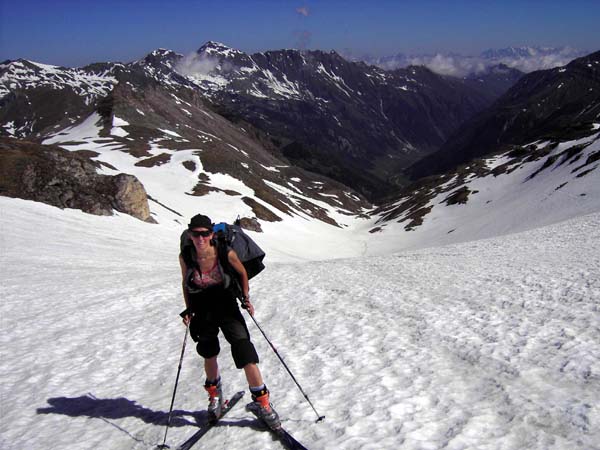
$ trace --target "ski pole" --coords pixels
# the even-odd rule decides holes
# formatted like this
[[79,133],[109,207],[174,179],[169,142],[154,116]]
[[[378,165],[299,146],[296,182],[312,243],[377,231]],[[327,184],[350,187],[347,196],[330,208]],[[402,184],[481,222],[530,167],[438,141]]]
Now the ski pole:
[[158,449],[167,449],[171,448],[166,444],[167,435],[170,425],[175,398],[176,393],[184,355],[189,329],[189,321],[186,326],[185,336],[183,342],[176,379],[171,402],[169,414],[164,436],[163,443],[156,448]]
[[277,350],[253,316],[254,315],[249,314],[253,321],[264,337],[291,377],[317,416],[316,422],[322,421],[326,417],[319,414],[307,395],[304,391],[283,359],[279,354]]

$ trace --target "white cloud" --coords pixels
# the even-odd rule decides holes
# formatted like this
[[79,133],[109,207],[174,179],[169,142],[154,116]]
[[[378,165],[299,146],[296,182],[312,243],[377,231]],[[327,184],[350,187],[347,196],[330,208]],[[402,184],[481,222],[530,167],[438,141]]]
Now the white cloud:
[[481,72],[486,69],[486,64],[482,61],[476,58],[470,58],[460,57],[449,55],[437,54],[433,56],[415,57],[408,58],[409,64],[412,65],[423,65],[435,72],[444,75],[449,75],[458,77],[463,76],[469,73],[476,73]]
[[207,75],[214,71],[219,65],[219,59],[210,57],[203,54],[193,53],[186,56],[180,60],[175,69],[180,74],[189,76],[200,75]]
[[572,60],[586,53],[569,47],[559,48],[522,47],[520,48],[512,48],[486,52],[480,56],[466,56],[454,54],[414,55],[409,56],[401,54],[387,57],[377,58],[366,56],[356,59],[348,50],[344,54],[351,60],[359,59],[387,70],[392,70],[413,65],[419,65],[424,66],[439,74],[460,77],[469,74],[475,74],[483,72],[488,68],[500,64],[504,64],[509,67],[514,68],[526,73],[538,70],[543,70],[566,65]]
[[310,14],[309,8],[305,6],[304,7],[300,7],[296,9],[296,12],[305,17],[308,17]]

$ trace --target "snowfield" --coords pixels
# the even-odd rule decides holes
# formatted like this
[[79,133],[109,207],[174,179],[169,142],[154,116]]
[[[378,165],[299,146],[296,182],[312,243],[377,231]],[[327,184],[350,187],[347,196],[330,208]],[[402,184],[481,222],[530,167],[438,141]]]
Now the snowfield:
[[[369,236],[348,234],[356,257],[325,261],[298,261],[304,253],[309,260],[314,250],[305,242],[269,240],[268,233],[261,237],[270,249],[266,271],[250,283],[259,321],[325,420],[315,425],[316,416],[253,324],[248,325],[262,360],[261,366],[284,427],[310,449],[600,449],[600,212],[542,228],[500,237],[373,257],[359,256],[369,244]],[[0,236],[2,275],[0,448],[4,450],[39,449],[151,449],[162,443],[184,332],[178,313],[183,309],[177,260],[179,228],[146,224],[127,216],[99,217],[0,196]],[[193,433],[206,405],[200,358],[189,340],[175,403],[176,414],[166,442],[173,448]],[[243,406],[250,394],[193,448],[278,450],[282,446],[258,426]],[[246,388],[243,374],[235,369],[225,342],[220,362],[227,395]],[[278,245],[278,262],[268,261]]]

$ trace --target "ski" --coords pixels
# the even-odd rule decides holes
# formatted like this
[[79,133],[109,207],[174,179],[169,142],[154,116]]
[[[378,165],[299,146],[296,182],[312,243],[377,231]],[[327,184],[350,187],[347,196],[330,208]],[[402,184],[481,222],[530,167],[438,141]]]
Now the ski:
[[175,449],[178,450],[188,450],[214,426],[229,412],[244,395],[244,391],[239,391],[230,399],[224,403],[221,414],[216,420],[209,421],[202,425],[198,431],[197,431],[184,442]]
[[261,419],[256,410],[251,407],[252,403],[246,406],[246,410],[253,413],[258,420],[279,440],[286,449],[291,450],[309,450],[299,442],[287,431],[281,426],[277,428],[271,428]]

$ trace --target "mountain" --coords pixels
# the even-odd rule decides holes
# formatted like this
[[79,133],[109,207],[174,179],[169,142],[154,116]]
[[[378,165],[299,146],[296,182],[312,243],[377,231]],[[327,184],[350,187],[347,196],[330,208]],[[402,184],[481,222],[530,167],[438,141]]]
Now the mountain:
[[466,123],[444,144],[440,150],[418,162],[410,168],[409,172],[413,179],[436,173],[442,173],[473,158],[496,152],[509,145],[522,145],[538,140],[585,135],[592,125],[600,116],[600,51],[573,61],[566,66],[550,70],[534,72],[525,76],[514,86],[488,109]]
[[490,108],[465,125],[436,153],[422,160],[411,168],[415,182],[382,202],[370,215],[378,218],[371,232],[386,235],[388,239],[402,239],[406,248],[443,244],[490,237],[535,228],[600,210],[600,51],[574,61],[562,68],[532,73],[525,76]]
[[94,103],[108,103],[114,88],[121,91],[124,85],[139,89],[171,90],[175,95],[168,101],[177,103],[176,97],[183,91],[190,93],[207,108],[232,123],[252,128],[263,147],[281,162],[319,173],[347,185],[372,199],[388,192],[393,186],[404,182],[396,173],[434,151],[465,121],[489,105],[497,97],[497,88],[488,90],[481,86],[483,77],[474,82],[438,75],[423,67],[413,67],[389,72],[361,63],[350,63],[334,52],[282,50],[248,55],[219,43],[209,42],[192,55],[184,56],[165,49],[156,50],[141,60],[128,64],[95,64],[79,69],[68,69],[22,61],[5,62],[0,67],[1,97],[0,128],[8,135],[33,139],[40,139],[85,118]]
[[334,52],[282,50],[248,55],[215,42],[209,42],[180,64],[178,70],[196,83],[221,114],[233,121],[243,120],[268,133],[281,155],[295,164],[338,180],[373,198],[387,189],[399,170],[438,148],[460,124],[491,103],[495,98],[456,79],[440,76],[423,67],[415,67],[389,72],[360,63],[349,62]]
[[417,248],[486,238],[535,228],[600,211],[600,120],[583,133],[580,129],[576,139],[563,138],[541,139],[527,145],[513,146],[493,155],[475,159],[443,174],[420,179],[383,203],[370,213],[376,220],[371,229],[372,234],[381,234],[381,242],[401,240],[404,248]]
[[369,64],[377,66],[386,70],[392,70],[413,65],[423,65],[440,74],[458,76],[475,76],[491,67],[504,65],[524,73],[552,68],[568,64],[571,60],[584,56],[587,52],[568,47],[555,47],[524,46],[496,49],[489,49],[482,52],[478,55],[464,55],[455,53],[416,54],[408,55],[400,53],[393,55],[378,57],[366,55],[358,57],[349,52],[343,54],[351,61],[363,61]]
[[123,66],[112,64],[101,64],[79,69],[64,68],[22,60],[6,61],[0,65],[0,131],[2,135],[24,138],[35,138],[70,125],[90,111],[98,100],[110,94],[117,82],[115,75]]
[[[372,247],[387,251],[397,239],[399,248],[422,246],[426,242],[448,243],[536,227],[597,210],[594,182],[597,176],[597,79],[595,54],[573,62],[564,68],[528,74],[493,105],[460,129],[464,110],[476,110],[474,98],[483,104],[491,101],[488,91],[472,95],[482,81],[440,76],[423,67],[387,72],[359,63],[349,63],[334,53],[281,51],[250,55],[211,42],[189,57],[162,48],[130,64],[99,63],[75,70],[21,61],[5,62],[0,67],[3,93],[0,120],[2,133],[36,142],[49,151],[56,145],[91,160],[101,175],[129,174],[137,178],[147,194],[151,222],[182,225],[189,216],[206,208],[218,217],[232,220],[237,214],[257,221],[261,228],[288,237],[295,234],[314,237],[330,226],[356,233],[371,231]],[[436,167],[446,165],[443,174],[422,180],[406,188],[390,191],[372,211],[370,202],[348,186],[316,172],[328,172],[371,193],[385,181],[403,184],[408,177],[393,168],[403,166],[402,158],[374,149],[368,154],[357,143],[406,141],[405,162],[411,159],[424,148],[434,149],[452,129],[459,130],[448,143],[471,144],[457,152],[440,153],[413,166],[412,177],[435,173]],[[501,220],[517,209],[522,186],[530,187],[519,222]],[[487,84],[496,79],[500,86],[515,73],[507,67],[489,70]],[[577,202],[556,202],[562,196],[577,198]],[[328,248],[337,255],[342,251],[332,241]],[[539,200],[553,208],[532,208]],[[329,141],[329,152],[318,150]],[[322,243],[313,250],[323,255]],[[336,149],[335,142],[346,144]]]
[[328,178],[301,169],[278,157],[263,132],[246,123],[233,123],[215,112],[194,83],[173,70],[173,64],[183,57],[167,50],[157,50],[141,60],[128,64],[95,64],[79,69],[69,69],[22,61],[5,62],[0,67],[2,90],[0,121],[3,134],[27,139],[46,145],[57,145],[88,157],[101,166],[101,173],[112,175],[123,173],[135,175],[147,190],[153,220],[181,222],[200,207],[198,202],[210,197],[217,197],[234,212],[265,222],[281,221],[284,216],[311,217],[338,226],[348,217],[362,212],[370,203],[349,188]]
[[504,64],[497,64],[499,65],[489,66],[481,71],[471,73],[463,77],[464,83],[474,90],[478,90],[483,95],[487,95],[490,99],[490,104],[496,100],[509,90],[525,73],[510,67]]

